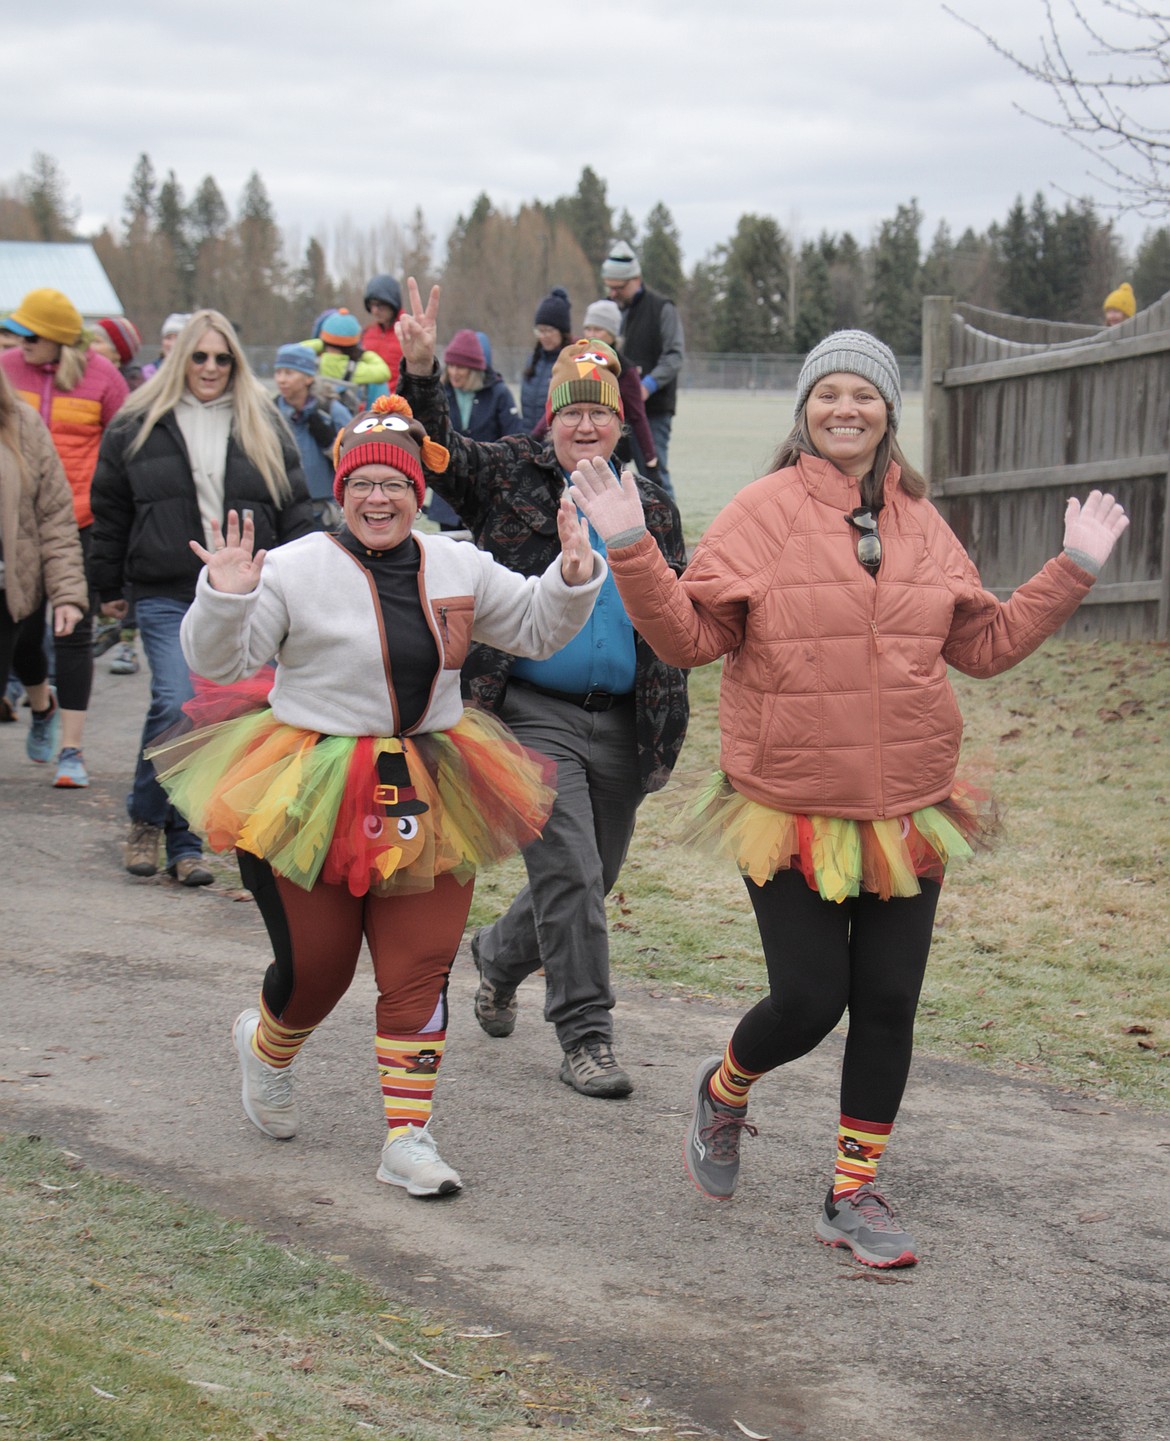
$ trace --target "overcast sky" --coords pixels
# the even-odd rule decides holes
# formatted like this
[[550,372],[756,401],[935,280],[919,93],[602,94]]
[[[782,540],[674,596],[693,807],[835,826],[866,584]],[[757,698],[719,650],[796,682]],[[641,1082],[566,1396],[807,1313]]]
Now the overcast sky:
[[[217,0],[182,6],[63,1],[4,7],[5,80],[0,92],[0,181],[11,182],[38,148],[56,157],[81,207],[84,228],[117,222],[133,163],[145,149],[161,176],[173,168],[188,196],[210,172],[234,208],[249,172],[260,171],[282,226],[306,240],[346,214],[363,229],[388,215],[404,224],[418,205],[441,245],[453,221],[485,190],[500,209],[572,192],[584,164],[604,178],[615,214],[625,206],[641,224],[654,202],[665,201],[680,230],[688,267],[732,233],[742,212],[768,213],[798,237],[849,230],[864,243],[899,204],[916,196],[925,213],[924,245],[944,218],[955,233],[1002,219],[1016,196],[1041,190],[1059,207],[1069,195],[1108,199],[1083,152],[1013,107],[1045,108],[1045,95],[932,0],[889,0],[862,10],[788,5],[782,0],[550,3],[533,0],[413,0],[288,0],[276,6]],[[1019,54],[1036,56],[1044,23],[1042,0],[952,0]],[[1122,220],[1120,230],[1132,247],[1150,222]]]

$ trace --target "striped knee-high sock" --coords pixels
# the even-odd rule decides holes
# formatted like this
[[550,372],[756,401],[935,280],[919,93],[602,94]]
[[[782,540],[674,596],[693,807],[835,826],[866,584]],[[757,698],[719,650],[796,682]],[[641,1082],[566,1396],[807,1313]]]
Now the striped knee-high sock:
[[833,1202],[853,1193],[875,1179],[878,1163],[889,1141],[893,1123],[870,1122],[850,1117],[841,1113],[838,1133],[836,1167],[833,1186]]
[[258,1058],[275,1069],[287,1068],[294,1060],[305,1042],[316,1028],[310,1027],[303,1029],[290,1028],[277,1021],[261,998],[259,1023],[252,1042],[253,1049]]
[[445,1029],[399,1037],[376,1034],[376,1053],[389,1137],[393,1137],[412,1127],[424,1127],[430,1120],[434,1088],[445,1045]]
[[729,1042],[721,1065],[708,1082],[708,1090],[712,1100],[721,1106],[741,1108],[746,1106],[750,1086],[764,1074],[744,1070],[736,1061]]

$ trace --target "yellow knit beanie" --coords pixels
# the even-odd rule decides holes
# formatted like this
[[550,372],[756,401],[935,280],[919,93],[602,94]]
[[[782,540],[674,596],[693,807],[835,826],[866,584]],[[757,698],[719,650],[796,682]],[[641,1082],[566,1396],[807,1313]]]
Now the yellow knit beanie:
[[1131,284],[1124,281],[1120,286],[1108,295],[1103,302],[1103,311],[1114,309],[1122,312],[1126,318],[1132,318],[1136,312],[1136,300]]

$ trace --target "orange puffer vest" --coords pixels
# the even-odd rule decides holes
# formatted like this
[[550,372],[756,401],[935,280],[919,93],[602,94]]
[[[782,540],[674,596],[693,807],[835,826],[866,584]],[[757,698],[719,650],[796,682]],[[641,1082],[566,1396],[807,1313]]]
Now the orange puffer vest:
[[79,527],[89,526],[94,519],[90,503],[90,488],[103,432],[130,392],[118,369],[104,357],[91,352],[82,378],[71,392],[58,390],[54,384],[56,365],[29,366],[19,351],[11,349],[0,355],[7,377],[22,399],[37,411],[49,429],[72,489],[75,518]]

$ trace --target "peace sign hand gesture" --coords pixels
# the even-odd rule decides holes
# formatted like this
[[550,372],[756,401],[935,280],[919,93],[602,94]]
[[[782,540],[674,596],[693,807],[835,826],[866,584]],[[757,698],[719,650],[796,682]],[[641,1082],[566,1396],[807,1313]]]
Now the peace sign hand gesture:
[[191,548],[207,567],[209,584],[217,591],[233,594],[249,594],[257,588],[267,551],[262,549],[253,555],[254,529],[251,511],[245,511],[242,532],[236,510],[229,510],[227,520],[227,533],[225,537],[217,521],[212,519],[213,549],[210,553],[194,539],[189,542]]
[[420,291],[414,278],[410,277],[407,282],[410,312],[403,308],[395,325],[395,331],[407,363],[407,372],[417,375],[431,375],[436,354],[437,324],[440,290],[437,285],[432,287],[426,308],[422,307]]

